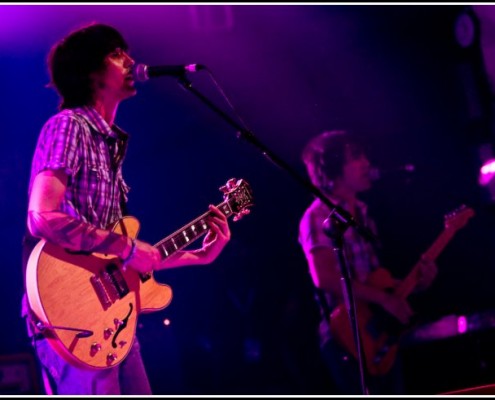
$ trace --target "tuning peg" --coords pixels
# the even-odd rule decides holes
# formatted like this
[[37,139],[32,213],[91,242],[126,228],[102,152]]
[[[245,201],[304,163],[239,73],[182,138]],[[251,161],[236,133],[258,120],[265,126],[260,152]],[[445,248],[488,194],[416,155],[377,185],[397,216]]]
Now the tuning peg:
[[223,185],[225,186],[221,186],[219,189],[224,195],[229,193],[230,191],[228,187],[226,186],[228,185]]
[[237,180],[234,178],[232,178],[228,180],[226,186],[227,184],[227,186],[230,190],[234,189],[237,183]]
[[223,194],[227,194],[231,192],[237,185],[237,180],[234,178],[232,178],[228,180],[225,185],[220,187],[219,189]]

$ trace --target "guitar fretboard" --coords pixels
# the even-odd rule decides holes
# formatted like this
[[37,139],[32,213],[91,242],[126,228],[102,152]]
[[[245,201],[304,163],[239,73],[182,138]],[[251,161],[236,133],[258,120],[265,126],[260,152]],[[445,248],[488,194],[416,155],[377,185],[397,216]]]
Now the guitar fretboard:
[[[176,252],[184,248],[199,238],[208,231],[209,228],[206,222],[206,218],[212,213],[208,211],[178,230],[154,245],[160,252],[162,259],[164,259],[170,256]],[[224,215],[228,217],[234,213],[228,200],[216,206]]]

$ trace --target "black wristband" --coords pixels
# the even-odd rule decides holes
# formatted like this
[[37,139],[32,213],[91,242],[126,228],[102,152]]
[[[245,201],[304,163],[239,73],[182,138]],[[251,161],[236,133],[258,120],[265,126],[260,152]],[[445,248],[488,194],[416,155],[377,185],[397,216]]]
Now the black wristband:
[[134,238],[130,238],[132,243],[130,252],[129,254],[126,258],[122,260],[122,266],[124,269],[124,270],[135,254],[137,249],[136,246],[136,241]]

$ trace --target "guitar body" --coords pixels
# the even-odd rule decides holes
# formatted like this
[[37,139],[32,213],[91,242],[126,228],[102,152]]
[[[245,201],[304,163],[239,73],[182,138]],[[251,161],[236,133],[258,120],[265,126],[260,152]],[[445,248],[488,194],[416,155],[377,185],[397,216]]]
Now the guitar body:
[[[356,319],[363,349],[365,367],[370,375],[382,375],[387,373],[393,365],[397,354],[400,337],[409,326],[402,325],[396,318],[377,305],[356,301]],[[469,219],[474,216],[474,210],[463,205],[457,210],[445,216],[445,228],[422,256],[426,260],[435,261],[458,230],[465,226]],[[370,274],[367,280],[368,285],[385,290],[392,291],[396,296],[405,299],[412,293],[418,281],[421,259],[403,280],[396,287],[395,282],[389,272],[383,268],[378,268]],[[345,304],[339,304],[332,312],[330,316],[330,328],[331,332],[338,342],[352,355],[356,358],[358,357],[353,331]]]
[[[117,365],[129,354],[134,338],[139,314],[161,310],[170,304],[173,292],[169,286],[155,282],[152,273],[142,274],[131,268],[124,269],[118,257],[94,253],[73,252],[41,240],[31,252],[26,269],[26,292],[35,323],[47,339],[54,350],[70,364],[87,369],[102,369]],[[216,206],[227,217],[234,216],[234,222],[249,213],[248,207],[252,205],[252,192],[248,182],[231,178],[220,189],[224,195],[224,202]],[[154,245],[160,253],[162,260],[187,246],[208,232],[209,228],[205,221],[209,211]],[[128,216],[117,221],[109,230],[136,239],[139,229],[139,222],[133,217]]]
[[[356,301],[356,318],[363,348],[364,360],[367,370],[370,375],[382,375],[387,373],[391,368],[395,360],[398,349],[398,343],[395,336],[390,334],[389,327],[385,321],[381,320],[378,314],[367,303]],[[330,318],[330,325],[331,333],[342,346],[351,354],[356,358],[358,357],[357,349],[355,344],[353,331],[345,304],[341,303],[332,311]],[[381,289],[391,289],[393,286],[393,279],[387,270],[381,268],[372,272],[368,279],[368,284]]]
[[[132,346],[136,329],[138,315],[142,312],[157,311],[166,307],[171,302],[172,290],[168,285],[158,284],[151,275],[144,276],[130,268],[123,270],[120,261],[117,257],[94,253],[88,254],[78,254],[41,240],[31,253],[26,270],[26,285],[28,301],[32,310],[40,322],[48,341],[61,357],[71,364],[90,369],[107,368],[118,364],[125,359]],[[132,217],[125,217],[117,222],[112,230],[135,238],[140,227],[138,221]]]

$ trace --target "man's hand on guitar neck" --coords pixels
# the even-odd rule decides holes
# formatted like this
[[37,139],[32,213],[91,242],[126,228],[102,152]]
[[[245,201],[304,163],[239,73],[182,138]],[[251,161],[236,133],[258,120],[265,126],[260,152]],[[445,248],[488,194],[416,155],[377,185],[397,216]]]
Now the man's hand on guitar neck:
[[396,295],[384,292],[383,300],[379,304],[389,313],[399,320],[402,324],[408,324],[410,320],[414,313],[407,300],[400,297]]
[[160,262],[160,254],[158,249],[146,242],[135,239],[135,249],[132,249],[132,246],[130,247],[126,257],[128,258],[128,265],[137,271],[144,274],[148,273],[152,271],[157,268]]
[[197,254],[201,254],[202,259],[201,264],[208,264],[214,261],[218,257],[225,246],[230,241],[231,233],[227,218],[216,206],[210,204],[209,209],[211,213],[207,218],[207,223],[210,229],[203,241],[203,247],[195,253]]
[[[227,243],[230,239],[231,234],[227,217],[215,205],[209,205],[210,214],[206,216],[205,221],[209,228],[203,241],[203,245],[201,248],[192,250],[180,250],[163,259],[156,248],[142,241],[136,240],[136,247],[135,252],[128,261],[128,265],[134,269],[142,273],[147,273],[156,270],[192,265],[202,265],[209,264],[216,260]],[[130,254],[130,251],[125,254]]]
[[[383,291],[378,297],[377,295],[378,304],[385,310],[396,318],[403,324],[408,324],[413,316],[414,312],[407,301],[407,295],[406,297],[396,294]],[[424,254],[417,265],[414,277],[415,277],[415,291],[419,291],[427,289],[431,285],[437,274],[438,270],[437,266],[434,261],[429,260]],[[396,281],[395,286],[400,286],[400,281]]]
[[437,275],[438,271],[437,266],[435,262],[430,260],[424,256],[422,256],[418,264],[417,277],[416,291],[420,291],[425,290],[430,287]]

